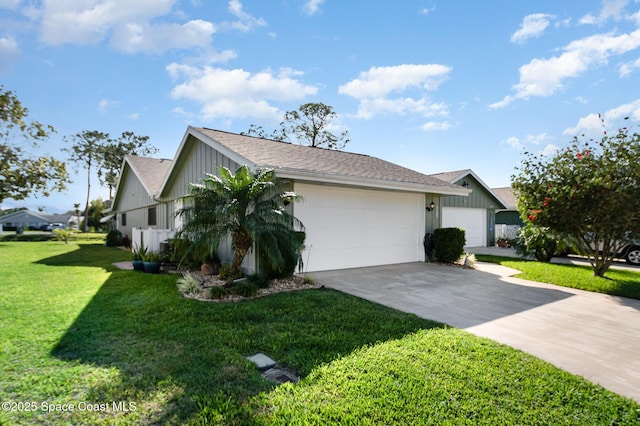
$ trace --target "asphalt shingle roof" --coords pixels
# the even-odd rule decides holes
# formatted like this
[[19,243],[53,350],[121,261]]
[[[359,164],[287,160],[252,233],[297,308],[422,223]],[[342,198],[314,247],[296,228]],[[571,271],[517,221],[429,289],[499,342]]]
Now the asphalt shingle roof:
[[367,155],[326,149],[275,141],[204,128],[197,128],[198,131],[260,167],[264,167],[314,173],[324,175],[329,175],[418,184],[448,188],[460,188],[456,185],[452,185],[440,179]]
[[506,204],[508,209],[513,210],[517,209],[517,205],[515,195],[511,187],[501,187],[499,188],[492,188],[492,191],[500,197]]
[[142,157],[131,155],[127,155],[126,159],[147,190],[152,194],[158,193],[161,189],[164,179],[172,164],[172,160]]

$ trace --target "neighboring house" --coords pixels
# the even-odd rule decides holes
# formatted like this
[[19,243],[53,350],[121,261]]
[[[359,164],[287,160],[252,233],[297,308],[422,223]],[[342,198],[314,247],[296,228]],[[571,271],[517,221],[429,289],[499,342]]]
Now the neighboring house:
[[447,196],[442,198],[442,227],[459,227],[465,229],[466,247],[476,247],[493,246],[495,242],[495,236],[496,210],[508,208],[503,200],[496,194],[470,169],[462,170],[430,175],[451,183],[468,189],[472,192],[467,197],[455,196]]
[[[136,168],[136,161],[167,161],[127,157],[114,201],[113,213],[118,216],[118,227],[125,235],[127,229],[147,226],[144,214],[131,214],[138,211],[144,212],[150,205],[156,208],[156,227],[175,230],[181,226],[180,219],[175,217],[174,212],[181,207],[179,198],[187,193],[191,183],[199,183],[206,172],[216,174],[219,166],[224,166],[234,172],[243,164],[254,170],[261,168],[274,168],[278,177],[291,180],[294,191],[303,197],[303,202],[292,204],[293,214],[305,224],[306,238],[303,259],[307,271],[349,268],[419,261],[424,261],[423,237],[425,233],[441,226],[440,197],[453,195],[464,196],[470,192],[466,189],[380,159],[370,156],[274,141],[203,128],[189,127],[157,193],[144,186],[145,177]],[[227,247],[221,250],[222,261],[229,260],[230,253]],[[121,215],[126,213],[126,225],[122,225]]]
[[73,215],[67,214],[50,214],[25,210],[19,210],[0,217],[0,223],[4,230],[15,230],[16,228],[31,229],[41,229],[42,227],[56,223],[60,223],[65,228],[73,226],[77,218]]
[[496,233],[496,238],[504,237],[505,238],[514,238],[516,235],[518,230],[524,225],[517,209],[516,200],[515,196],[511,187],[502,187],[500,188],[494,188],[491,190],[503,200],[504,200],[507,207],[496,212],[496,224],[497,228]]
[[159,193],[163,182],[172,164],[172,160],[150,158],[127,155],[123,162],[111,208],[106,217],[100,220],[104,223],[115,217],[116,227],[124,235],[131,236],[132,227],[141,228],[166,228],[168,214],[173,216],[156,197]]

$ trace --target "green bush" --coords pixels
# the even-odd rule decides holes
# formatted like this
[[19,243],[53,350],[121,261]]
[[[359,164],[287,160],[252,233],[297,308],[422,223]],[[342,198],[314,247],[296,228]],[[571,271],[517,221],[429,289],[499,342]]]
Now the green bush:
[[231,288],[233,293],[243,297],[251,297],[256,295],[258,290],[258,286],[249,279],[245,279],[236,283],[235,282]]
[[254,284],[259,288],[268,288],[270,284],[270,279],[266,276],[262,274],[253,274],[249,276],[248,275],[247,280],[250,282]]
[[[294,233],[295,242],[292,245],[283,233],[274,232],[259,241],[259,257],[260,273],[270,279],[287,277],[293,275],[297,267],[302,265],[301,252],[304,244],[306,233],[299,231]],[[274,264],[269,255],[273,256],[275,253],[279,254],[279,261]]]
[[114,247],[121,246],[122,244],[122,233],[118,230],[112,230],[107,233],[105,241],[105,244],[110,247]]
[[549,228],[537,226],[529,221],[526,225],[519,230],[515,245],[516,253],[523,257],[534,256],[537,261],[549,263],[557,251],[563,251],[567,249],[567,245],[554,235]]
[[464,253],[464,246],[466,241],[464,229],[458,228],[439,228],[434,230],[433,235],[434,256],[437,261],[445,263],[453,263],[459,259]]
[[64,242],[66,244],[68,244],[68,240],[69,240],[72,234],[72,231],[65,229],[55,229],[52,231],[56,240]]
[[208,292],[208,297],[211,299],[220,299],[224,297],[228,293],[225,287],[216,285],[215,285],[211,287],[210,288]]

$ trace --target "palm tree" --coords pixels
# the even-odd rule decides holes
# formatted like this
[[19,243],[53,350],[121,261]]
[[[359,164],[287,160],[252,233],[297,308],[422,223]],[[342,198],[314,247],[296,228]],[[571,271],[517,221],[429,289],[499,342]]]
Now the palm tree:
[[219,176],[206,173],[202,184],[192,184],[190,193],[181,198],[185,206],[176,213],[184,218],[185,223],[177,238],[187,238],[192,242],[191,249],[202,257],[214,258],[218,247],[229,236],[234,254],[230,268],[228,282],[240,275],[242,262],[257,241],[263,248],[263,253],[269,262],[272,269],[278,270],[291,250],[296,251],[298,263],[301,263],[300,249],[302,245],[299,232],[304,230],[304,225],[286,210],[286,205],[301,198],[289,189],[288,181],[276,178],[275,171],[271,169],[265,169],[252,173],[247,166],[241,166],[234,175],[228,168],[219,167]]

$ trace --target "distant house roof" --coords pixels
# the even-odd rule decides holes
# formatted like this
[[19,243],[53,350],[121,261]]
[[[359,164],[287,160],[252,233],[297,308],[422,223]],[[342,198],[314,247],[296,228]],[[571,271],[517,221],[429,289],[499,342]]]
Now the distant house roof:
[[517,210],[516,199],[512,187],[501,187],[499,188],[492,188],[493,192],[501,198],[506,204],[508,210]]
[[378,158],[366,155],[275,141],[210,129],[189,127],[185,136],[192,135],[219,150],[238,164],[247,164],[255,167],[274,168],[280,177],[335,183],[356,184],[385,188],[427,191],[450,195],[468,195],[468,191],[464,188]]
[[497,193],[490,188],[483,181],[473,170],[469,169],[460,170],[440,173],[432,174],[431,176],[439,178],[452,184],[458,182],[468,176],[472,176],[485,190],[495,197],[497,201],[503,205],[504,207],[508,206],[507,202]]
[[32,217],[36,221],[50,223],[68,223],[71,216],[70,214],[49,214],[45,213],[26,210],[20,210],[1,216],[0,217],[0,223],[6,223],[11,222],[17,218],[27,216]]
[[150,196],[157,194],[161,190],[164,179],[171,167],[172,160],[143,157],[131,155],[127,155],[124,162],[128,163],[131,168],[147,191]]

